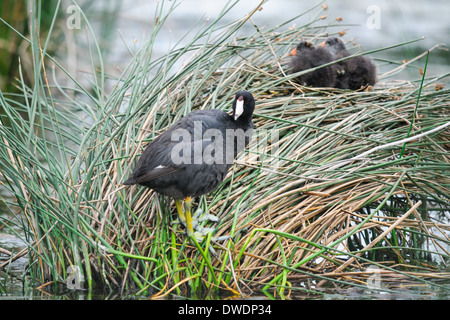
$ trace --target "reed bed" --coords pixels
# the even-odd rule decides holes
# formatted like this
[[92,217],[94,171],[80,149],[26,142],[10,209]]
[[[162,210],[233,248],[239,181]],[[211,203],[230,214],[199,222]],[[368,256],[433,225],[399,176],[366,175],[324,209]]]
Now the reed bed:
[[[5,228],[18,224],[23,229],[28,246],[20,255],[26,255],[29,261],[28,271],[33,285],[63,289],[75,265],[81,270],[84,288],[108,288],[161,297],[173,294],[184,296],[219,290],[245,295],[261,290],[271,297],[287,297],[295,291],[319,294],[331,286],[397,292],[406,286],[435,286],[445,291],[449,273],[444,271],[449,259],[449,149],[450,137],[449,88],[437,89],[436,84],[447,76],[428,78],[425,73],[422,81],[387,81],[390,74],[412,66],[409,62],[401,63],[377,61],[390,69],[384,74],[379,74],[379,84],[367,90],[355,91],[303,87],[295,82],[295,75],[287,75],[286,54],[302,38],[316,43],[326,37],[328,28],[335,24],[323,19],[324,7],[314,6],[315,18],[295,28],[287,28],[293,21],[304,20],[301,15],[273,28],[262,29],[252,23],[251,13],[225,26],[219,23],[235,3],[230,3],[215,21],[204,25],[189,44],[175,47],[159,59],[150,55],[159,30],[176,4],[161,2],[154,18],[156,22],[149,40],[133,59],[108,92],[101,57],[94,43],[91,55],[101,62],[92,64],[93,89],[84,88],[68,74],[73,86],[62,86],[56,80],[55,71],[44,67],[41,61],[52,62],[64,73],[64,68],[41,47],[37,38],[29,39],[35,64],[35,82],[33,88],[18,82],[27,103],[21,104],[5,92],[0,95],[3,109],[0,148],[4,186],[16,198],[4,201],[16,218],[1,221]],[[223,183],[213,193],[196,200],[195,205],[221,217],[213,235],[231,235],[231,240],[213,243],[209,236],[203,244],[195,245],[170,223],[175,216],[175,204],[143,187],[126,187],[122,185],[146,144],[180,118],[195,109],[217,108],[229,111],[234,93],[242,89],[251,91],[256,99],[254,143],[238,158]],[[242,36],[239,32],[243,24],[254,25],[254,35]],[[370,279],[382,280],[374,287],[367,286]],[[210,243],[215,248],[216,256],[207,249]],[[403,43],[373,51],[388,50]],[[12,253],[9,262],[20,256]]]

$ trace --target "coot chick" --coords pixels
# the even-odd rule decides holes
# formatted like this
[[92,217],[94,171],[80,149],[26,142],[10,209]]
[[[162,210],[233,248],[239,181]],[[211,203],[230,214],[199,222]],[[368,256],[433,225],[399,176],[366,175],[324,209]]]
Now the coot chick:
[[[373,86],[376,82],[376,68],[370,59],[364,56],[358,56],[337,63],[337,75],[335,87],[338,88],[356,90],[360,89],[369,85]],[[341,39],[334,37],[330,37],[319,45],[327,50],[332,56],[334,60],[340,59],[350,55]]]
[[[302,41],[297,46],[297,47],[290,52],[290,56],[293,56],[290,62],[290,72],[294,73],[320,66],[333,61],[331,54],[326,50],[320,47],[314,48],[310,42]],[[337,74],[335,65],[330,65],[307,73],[299,76],[297,79],[301,85],[315,87],[333,87],[335,83]]]
[[[128,185],[138,184],[152,189],[159,193],[175,199],[179,221],[185,224],[188,236],[193,237],[197,240],[201,241],[205,235],[205,231],[209,232],[208,228],[203,229],[198,224],[197,217],[191,215],[192,198],[205,194],[215,189],[224,179],[237,154],[243,150],[250,141],[253,131],[252,115],[255,107],[255,101],[251,93],[246,91],[240,91],[236,93],[232,106],[233,110],[232,115],[217,109],[199,110],[190,113],[171,126],[148,145],[141,156],[131,175],[123,184]],[[207,215],[209,219],[217,221],[213,215]],[[181,200],[185,200],[185,211],[184,213]]]

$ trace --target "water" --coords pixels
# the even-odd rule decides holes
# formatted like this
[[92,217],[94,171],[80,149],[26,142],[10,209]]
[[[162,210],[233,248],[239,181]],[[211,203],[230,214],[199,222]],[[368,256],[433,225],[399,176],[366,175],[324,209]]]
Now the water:
[[[437,44],[449,45],[450,23],[448,16],[450,5],[447,0],[437,0],[432,3],[421,1],[402,0],[398,1],[366,0],[359,1],[342,0],[328,1],[327,20],[332,21],[339,17],[350,26],[342,26],[336,21],[337,26],[329,29],[329,32],[347,31],[343,39],[353,39],[365,50],[371,50],[422,37],[426,39],[410,45],[378,53],[372,56],[376,61],[386,59],[399,61],[412,58]],[[137,0],[125,1],[97,1],[89,6],[93,13],[86,13],[94,18],[91,22],[98,35],[104,35],[104,41],[100,41],[101,47],[109,51],[105,61],[107,73],[113,75],[119,75],[133,56],[128,50],[127,46],[133,50],[139,49],[150,34],[154,23],[153,18],[156,1]],[[165,54],[172,45],[180,40],[195,22],[199,20],[205,22],[210,18],[217,16],[227,1],[221,0],[184,0],[168,19],[158,38],[158,44],[155,48],[155,57]],[[261,27],[266,26],[272,27],[312,7],[312,2],[293,0],[274,0],[263,4],[263,9],[256,12],[252,19],[254,23]],[[12,263],[7,275],[4,270],[0,271],[0,293],[5,290],[8,298],[42,298],[41,293],[34,291],[23,291],[23,275],[27,261],[24,256]],[[62,49],[67,49],[67,59],[63,62],[71,73],[82,77],[85,70],[89,70],[89,65],[81,58],[86,56],[82,46],[74,46],[72,39],[85,35],[84,30],[64,30],[67,41],[62,44]],[[414,296],[417,290],[409,291],[404,289],[404,295],[396,296],[369,294],[361,290],[350,291],[339,288],[327,294],[324,299],[359,299],[363,298],[384,299],[408,299]],[[431,77],[450,72],[450,55],[448,51],[441,49],[433,51],[430,55],[427,76]],[[26,246],[20,238],[20,227],[12,226],[13,230],[0,229],[0,248],[13,252],[18,252]],[[246,0],[234,7],[223,20],[223,24],[249,13],[260,1]],[[412,67],[394,75],[391,79],[416,80],[421,77],[418,68],[423,67],[424,57],[414,63]],[[429,288],[423,292],[423,299],[441,298],[446,296]],[[373,13],[379,11],[379,22],[373,29],[367,23]],[[92,299],[92,296],[82,294],[70,295],[59,296],[63,299]],[[298,24],[309,21],[318,11],[314,10],[302,17]],[[4,208],[0,207],[0,217],[12,219],[11,215]],[[253,32],[253,26],[248,22],[241,32]],[[104,24],[105,12],[110,12],[113,18],[108,20],[108,25]],[[100,295],[95,298],[117,298],[117,292],[110,295]],[[82,7],[90,1],[78,1]],[[440,83],[448,83],[448,79],[441,79]],[[298,296],[298,300],[311,297]],[[6,260],[0,258],[0,264]],[[2,198],[8,197],[2,193]],[[19,232],[19,237],[14,234]]]

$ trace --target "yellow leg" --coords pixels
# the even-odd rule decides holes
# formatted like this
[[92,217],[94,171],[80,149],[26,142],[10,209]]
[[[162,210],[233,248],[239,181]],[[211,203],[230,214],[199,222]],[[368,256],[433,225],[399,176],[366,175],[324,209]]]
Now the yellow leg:
[[[205,218],[198,220],[198,210],[194,214],[194,218],[191,214],[192,202],[192,197],[187,197],[184,199],[185,203],[184,205],[185,209],[183,211],[182,200],[175,200],[178,216],[179,221],[175,222],[184,224],[187,230],[187,236],[194,239],[195,241],[200,242],[209,234],[207,233],[211,233],[215,230],[212,228],[203,228],[203,226],[199,225],[199,221],[204,221]],[[218,241],[225,240],[229,238],[229,236],[224,236],[220,237],[212,237],[211,239],[214,241]],[[207,215],[206,219],[213,221],[217,221],[218,220],[215,216],[211,215]],[[211,245],[210,250],[215,254],[214,250]],[[194,232],[194,230],[194,223],[196,228]]]
[[180,222],[183,223],[186,221],[186,217],[183,209],[181,200],[175,200],[175,202],[179,219]]
[[192,222],[191,209],[192,205],[192,201],[191,197],[186,197],[185,200],[185,209],[186,207],[185,214],[186,224],[187,232],[188,236],[192,236],[194,234]]

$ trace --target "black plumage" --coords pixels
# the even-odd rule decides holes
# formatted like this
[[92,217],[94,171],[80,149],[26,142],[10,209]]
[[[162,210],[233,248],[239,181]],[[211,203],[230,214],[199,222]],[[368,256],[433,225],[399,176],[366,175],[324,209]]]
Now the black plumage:
[[[335,87],[338,88],[356,90],[363,88],[369,85],[375,85],[376,81],[376,68],[370,59],[364,56],[358,56],[337,63],[337,75]],[[329,52],[334,60],[337,60],[351,55],[347,50],[343,41],[335,37],[330,37],[319,45]]]
[[[159,193],[175,199],[180,220],[187,223],[188,235],[193,234],[190,212],[191,198],[205,194],[215,189],[223,180],[238,153],[242,151],[251,139],[253,128],[252,116],[255,106],[255,101],[251,93],[246,91],[238,91],[234,98],[232,115],[217,109],[199,110],[190,113],[171,126],[148,145],[141,156],[131,175],[123,184],[128,185],[138,184],[152,189]],[[188,205],[185,218],[184,213],[180,211],[182,198]]]
[[[302,41],[297,46],[290,54],[292,56],[290,63],[290,72],[294,73],[320,66],[333,61],[331,54],[326,50],[320,47],[314,47],[310,42]],[[301,85],[315,87],[333,87],[335,83],[337,74],[335,65],[329,65],[299,76],[297,78]]]

